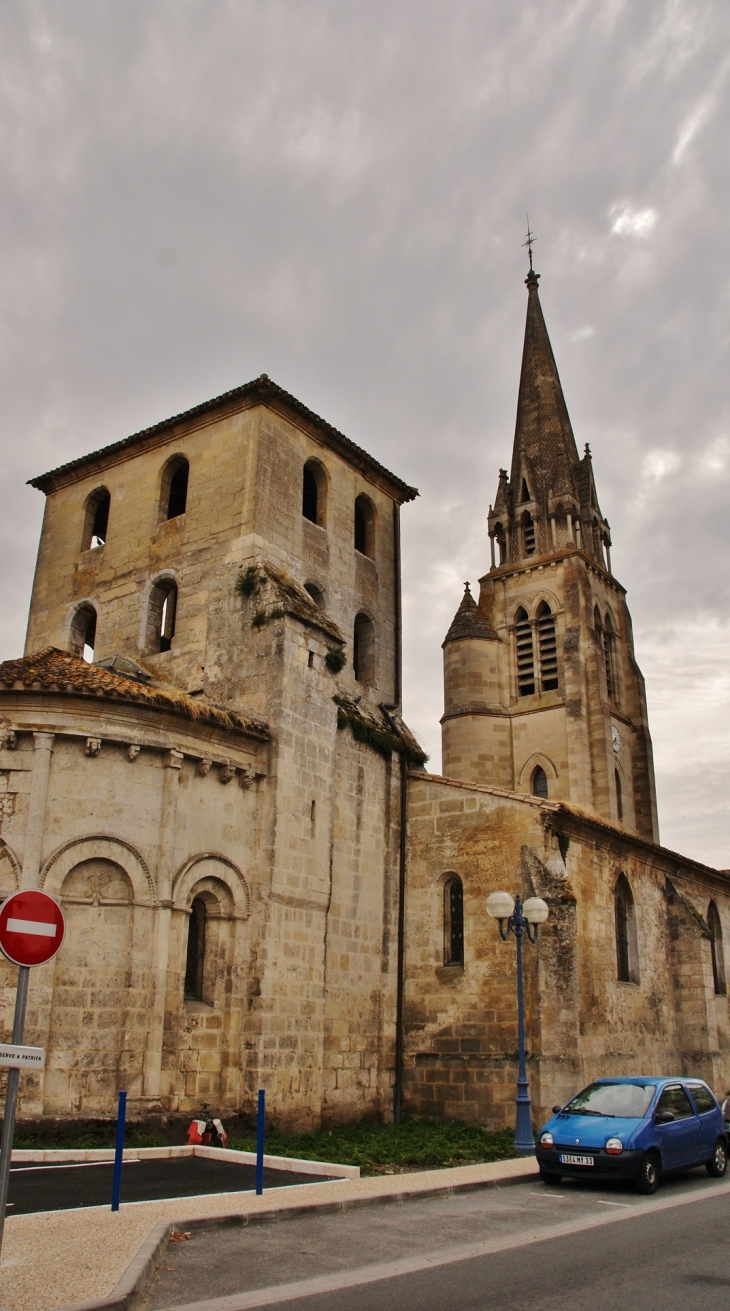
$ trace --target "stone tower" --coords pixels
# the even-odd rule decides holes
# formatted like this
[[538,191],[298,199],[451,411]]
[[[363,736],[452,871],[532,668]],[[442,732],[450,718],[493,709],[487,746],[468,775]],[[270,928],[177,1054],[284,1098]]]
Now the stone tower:
[[511,471],[500,470],[496,500],[488,515],[492,567],[481,580],[478,604],[467,589],[444,643],[445,712],[442,719],[443,775],[466,782],[485,784],[570,802],[648,839],[658,841],[654,775],[643,678],[634,655],[631,622],[623,588],[611,572],[609,524],[600,511],[589,447],[579,456],[540,303],[537,274],[531,269],[527,278],[528,304]]

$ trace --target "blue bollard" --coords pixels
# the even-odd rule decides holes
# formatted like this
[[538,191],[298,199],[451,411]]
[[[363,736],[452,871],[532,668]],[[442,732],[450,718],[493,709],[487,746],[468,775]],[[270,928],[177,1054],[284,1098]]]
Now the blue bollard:
[[256,1195],[263,1195],[264,1144],[265,1110],[265,1092],[262,1088],[258,1090],[257,1141],[256,1176]]
[[125,1127],[127,1091],[120,1091],[119,1096],[116,1140],[113,1177],[111,1211],[119,1211],[120,1201],[123,1155]]

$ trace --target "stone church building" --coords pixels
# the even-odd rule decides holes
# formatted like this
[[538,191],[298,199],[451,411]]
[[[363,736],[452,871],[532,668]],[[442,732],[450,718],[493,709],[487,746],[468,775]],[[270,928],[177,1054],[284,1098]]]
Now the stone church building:
[[[26,1116],[112,1116],[122,1087],[134,1118],[211,1108],[223,1114],[251,1111],[260,1085],[277,1124],[305,1127],[394,1111],[502,1125],[512,1122],[516,1061],[515,944],[502,942],[484,903],[495,888],[545,897],[551,913],[525,963],[529,1060],[535,1118],[590,1078],[610,1073],[693,1073],[724,1090],[730,1071],[723,937],[730,932],[730,876],[660,847],[644,683],[636,662],[624,589],[611,572],[609,524],[601,512],[588,448],[579,456],[531,270],[512,466],[501,473],[488,520],[491,557],[476,598],[467,587],[444,643],[443,777],[427,773],[423,753],[401,718],[400,510],[417,492],[265,376],[32,481],[47,497],[24,658],[0,663],[0,894],[39,885],[61,900],[68,929],[58,957],[32,973],[25,1041],[47,1048],[47,1069],[22,1078],[20,1113]],[[4,1034],[12,1023],[16,970],[6,962],[0,968]]]

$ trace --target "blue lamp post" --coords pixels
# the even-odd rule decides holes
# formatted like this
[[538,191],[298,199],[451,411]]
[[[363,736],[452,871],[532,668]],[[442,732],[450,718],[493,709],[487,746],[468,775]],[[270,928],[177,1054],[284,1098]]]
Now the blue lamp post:
[[512,932],[516,938],[519,1065],[517,1085],[515,1139],[515,1149],[524,1154],[534,1154],[535,1149],[531,1121],[529,1086],[526,1072],[522,954],[522,937],[525,932],[531,944],[537,941],[540,922],[544,922],[550,912],[547,903],[539,897],[528,898],[523,904],[518,894],[514,899],[508,893],[499,891],[491,894],[486,900],[486,908],[489,915],[498,920],[500,935],[505,942]]

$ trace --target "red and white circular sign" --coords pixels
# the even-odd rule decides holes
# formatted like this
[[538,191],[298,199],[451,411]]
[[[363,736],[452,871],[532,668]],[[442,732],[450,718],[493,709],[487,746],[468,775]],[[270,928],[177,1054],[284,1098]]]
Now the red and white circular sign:
[[0,948],[9,961],[20,966],[38,966],[52,959],[61,946],[65,931],[65,923],[62,909],[53,897],[40,890],[29,889],[13,893],[4,901],[0,910]]

